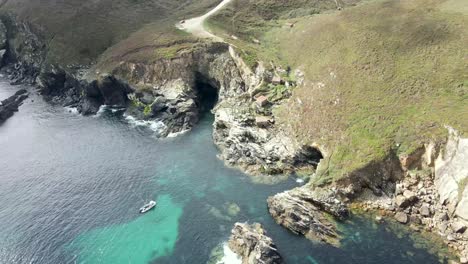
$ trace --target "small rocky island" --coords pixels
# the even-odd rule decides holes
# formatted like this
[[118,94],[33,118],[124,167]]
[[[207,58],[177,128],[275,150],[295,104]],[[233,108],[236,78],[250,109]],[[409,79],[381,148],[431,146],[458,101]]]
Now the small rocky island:
[[276,247],[271,238],[266,235],[266,232],[259,223],[250,224],[244,223],[236,223],[231,232],[231,236],[229,240],[229,246],[231,250],[242,258],[242,264],[280,264],[284,263]]
[[11,117],[14,113],[18,111],[19,107],[28,96],[28,92],[24,89],[18,90],[15,94],[8,98],[0,102],[0,124],[4,123],[7,119]]

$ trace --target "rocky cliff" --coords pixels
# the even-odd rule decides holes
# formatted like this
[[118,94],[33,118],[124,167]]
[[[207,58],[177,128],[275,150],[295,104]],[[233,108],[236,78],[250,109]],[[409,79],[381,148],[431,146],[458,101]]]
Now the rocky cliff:
[[31,84],[36,84],[41,94],[46,98],[52,102],[66,106],[77,107],[80,112],[84,114],[93,114],[97,112],[100,106],[104,104],[121,105],[126,105],[127,99],[126,94],[130,92],[131,88],[127,85],[125,81],[118,80],[112,76],[105,75],[99,76],[94,80],[87,80],[83,78],[83,74],[86,70],[88,66],[69,66],[50,64],[47,60],[47,44],[41,36],[39,30],[30,25],[28,22],[19,20],[12,16],[6,15],[2,15],[0,23],[0,40],[1,70],[10,80],[12,84],[26,83]]
[[448,246],[458,253],[464,263],[468,257],[468,234],[466,230],[468,226],[466,210],[467,206],[466,201],[468,175],[466,167],[468,160],[468,150],[467,139],[460,136],[458,132],[448,126],[448,134],[447,141],[438,143],[432,142],[423,146],[410,155],[400,156],[400,165],[403,177],[393,183],[395,187],[392,192],[383,193],[378,196],[369,189],[363,191],[354,201],[368,209],[378,209],[386,215],[392,216],[397,222],[410,225],[415,231],[424,230],[440,235]]
[[259,65],[254,71],[246,66],[230,45],[223,43],[200,43],[193,46],[190,50],[182,52],[176,57],[168,59],[161,59],[151,63],[142,63],[124,62],[110,72],[116,77],[126,80],[136,89],[130,96],[131,102],[127,114],[146,121],[159,122],[158,132],[161,137],[191,129],[197,122],[201,113],[207,106],[203,103],[209,97],[216,100],[212,111],[215,115],[213,138],[220,151],[220,158],[231,166],[240,168],[252,175],[256,175],[255,180],[262,182],[273,182],[279,179],[278,175],[305,168],[313,169],[321,158],[321,153],[313,147],[300,145],[282,131],[275,123],[275,118],[271,110],[278,102],[269,102],[267,98],[260,104],[258,88],[272,82],[273,73]]
[[313,170],[322,157],[320,152],[312,147],[299,144],[293,139],[284,134],[283,130],[275,124],[275,119],[272,109],[282,101],[269,100],[262,88],[272,83],[275,75],[273,70],[268,70],[260,64],[255,70],[249,69],[231,46],[224,43],[200,42],[191,43],[191,47],[170,58],[161,58],[150,62],[123,61],[106,72],[102,72],[91,65],[62,65],[51,63],[47,60],[47,43],[43,41],[39,30],[35,29],[26,22],[18,21],[13,17],[3,15],[0,30],[0,42],[5,51],[3,72],[7,73],[12,83],[26,82],[37,84],[40,93],[52,103],[75,108],[84,115],[95,114],[103,104],[127,109],[125,115],[154,124],[159,136],[163,137],[191,129],[198,121],[201,113],[212,108],[216,104],[212,110],[215,116],[213,138],[220,151],[220,156],[228,165],[239,168],[253,175],[257,175],[256,180],[262,182],[274,182],[279,180],[278,175],[284,175],[299,169]]

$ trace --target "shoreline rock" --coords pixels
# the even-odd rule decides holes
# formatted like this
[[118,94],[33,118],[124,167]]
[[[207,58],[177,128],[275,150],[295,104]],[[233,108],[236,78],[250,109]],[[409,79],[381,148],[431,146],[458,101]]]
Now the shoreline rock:
[[265,231],[259,223],[255,223],[250,225],[246,223],[236,223],[231,232],[231,236],[228,243],[230,249],[242,258],[242,264],[280,264],[284,263],[282,258],[278,252],[277,248],[270,237],[267,236]]
[[328,214],[337,219],[345,219],[349,213],[347,207],[342,203],[337,200],[329,197],[323,198],[315,197],[313,191],[307,189],[307,186],[280,193],[268,198],[267,202],[270,213],[277,223],[285,227],[296,234],[301,234],[312,240],[327,243],[338,247],[340,243],[340,235],[335,222],[325,215]]
[[0,125],[5,122],[8,118],[12,117],[14,113],[18,111],[20,106],[27,97],[28,99],[28,94],[26,90],[22,89],[18,91],[15,94],[8,98],[0,102]]
[[466,166],[468,162],[468,139],[460,137],[457,132],[449,128],[449,139],[442,147],[431,144],[426,145],[422,150],[417,150],[413,156],[401,160],[412,160],[410,165],[406,162],[402,162],[402,167],[405,171],[404,177],[396,183],[395,193],[379,197],[369,193],[361,195],[355,202],[360,203],[364,209],[380,210],[386,214],[394,217],[398,222],[409,225],[413,230],[417,231],[422,229],[440,236],[448,247],[454,250],[462,260],[468,258],[468,234],[467,230],[468,224],[465,212],[467,207],[463,200],[468,189],[463,183],[468,180],[468,172]]

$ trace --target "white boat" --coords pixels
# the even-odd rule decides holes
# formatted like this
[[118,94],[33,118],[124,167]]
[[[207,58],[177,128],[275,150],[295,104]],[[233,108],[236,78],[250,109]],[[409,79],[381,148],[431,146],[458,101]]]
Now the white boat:
[[145,213],[147,212],[156,206],[156,202],[154,201],[150,201],[150,202],[146,204],[142,207],[139,209],[140,213]]

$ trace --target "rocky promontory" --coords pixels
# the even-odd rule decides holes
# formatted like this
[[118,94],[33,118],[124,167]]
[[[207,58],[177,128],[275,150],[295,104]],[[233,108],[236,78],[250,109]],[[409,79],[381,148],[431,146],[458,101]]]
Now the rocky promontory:
[[335,246],[339,246],[340,235],[335,221],[330,219],[329,215],[339,220],[345,219],[349,213],[347,207],[338,200],[333,198],[333,195],[327,194],[321,197],[312,191],[306,186],[304,186],[269,197],[267,201],[268,203],[269,212],[278,224],[282,225],[294,233],[303,235],[312,240],[327,243]]
[[8,98],[0,102],[0,125],[4,122],[9,118],[16,112],[18,111],[19,107],[28,96],[26,89],[22,89],[18,91],[15,94]]
[[284,262],[271,238],[267,236],[265,231],[260,224],[256,223],[250,225],[245,223],[236,223],[232,230],[230,239],[229,240],[229,248],[242,258],[242,264],[279,264]]

